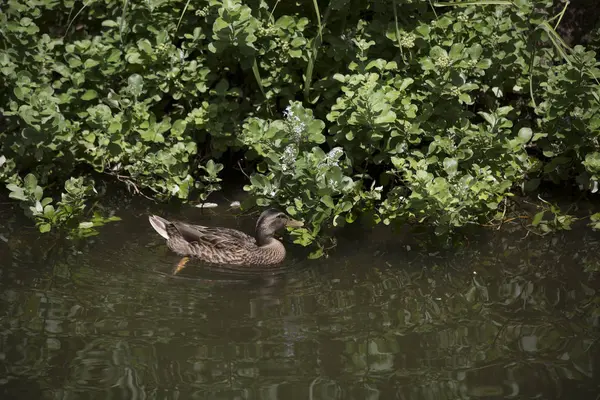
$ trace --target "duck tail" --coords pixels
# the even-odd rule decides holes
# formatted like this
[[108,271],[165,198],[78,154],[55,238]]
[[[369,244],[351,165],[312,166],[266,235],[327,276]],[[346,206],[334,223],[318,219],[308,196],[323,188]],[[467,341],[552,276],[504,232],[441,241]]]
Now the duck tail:
[[152,216],[149,216],[149,221],[152,226],[159,235],[168,240],[170,236],[168,232],[169,228],[167,226],[172,225],[171,222],[159,216],[154,215],[150,215]]

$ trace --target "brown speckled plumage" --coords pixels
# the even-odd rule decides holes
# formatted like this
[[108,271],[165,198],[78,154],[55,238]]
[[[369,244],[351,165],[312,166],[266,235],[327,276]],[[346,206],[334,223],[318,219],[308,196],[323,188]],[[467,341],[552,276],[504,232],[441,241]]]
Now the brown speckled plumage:
[[276,210],[271,209],[263,212],[256,223],[256,238],[234,229],[217,227],[209,227],[198,225],[193,225],[177,221],[170,221],[158,216],[150,216],[149,220],[154,229],[167,240],[167,246],[174,252],[183,256],[195,257],[210,263],[236,265],[268,265],[280,263],[285,259],[286,253],[284,245],[274,237],[275,232],[286,226],[302,226],[301,222],[293,220],[285,214]]

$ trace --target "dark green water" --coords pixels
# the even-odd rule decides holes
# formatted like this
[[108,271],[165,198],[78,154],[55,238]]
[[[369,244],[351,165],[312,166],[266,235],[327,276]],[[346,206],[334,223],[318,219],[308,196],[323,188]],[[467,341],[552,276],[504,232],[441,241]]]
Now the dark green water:
[[[2,227],[0,249],[0,399],[532,399],[599,399],[600,390],[600,329],[599,264],[600,235],[584,229],[541,238],[523,231],[478,231],[468,237],[468,244],[452,250],[419,249],[414,233],[392,236],[384,231],[348,231],[328,260],[306,261],[294,246],[287,245],[291,257],[284,272],[260,277],[207,271],[198,264],[190,264],[177,278],[169,275],[177,260],[147,223],[146,210],[130,211],[124,221],[105,228],[101,235],[73,250],[39,238],[32,228]],[[240,228],[250,231],[254,221],[203,215],[196,209],[177,215],[202,223]]]

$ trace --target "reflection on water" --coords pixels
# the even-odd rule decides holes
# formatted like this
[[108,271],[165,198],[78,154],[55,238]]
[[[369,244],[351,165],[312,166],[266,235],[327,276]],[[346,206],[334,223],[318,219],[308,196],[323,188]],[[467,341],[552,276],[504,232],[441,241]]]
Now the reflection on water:
[[[32,231],[12,231],[0,245],[0,394],[10,399],[353,399],[562,398],[595,399],[600,390],[600,305],[598,276],[590,270],[599,269],[598,234],[585,231],[540,238],[518,232],[477,232],[467,246],[448,251],[417,250],[413,237],[363,232],[341,241],[336,252],[328,259],[305,262],[301,253],[293,249],[286,269],[252,274],[208,270],[193,262],[177,278],[169,274],[179,258],[168,251],[142,212],[108,228],[77,251],[40,241]],[[251,229],[254,222],[194,215],[195,222]],[[405,246],[412,239],[412,251]]]

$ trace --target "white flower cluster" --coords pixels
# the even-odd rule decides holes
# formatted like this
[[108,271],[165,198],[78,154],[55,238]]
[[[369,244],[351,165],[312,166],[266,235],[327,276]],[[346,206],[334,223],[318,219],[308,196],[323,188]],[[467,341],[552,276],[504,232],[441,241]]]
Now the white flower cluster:
[[339,165],[338,160],[343,154],[344,153],[342,148],[340,147],[336,147],[332,149],[331,149],[324,160],[321,162],[319,166],[337,166]]
[[[335,147],[329,151],[324,160],[321,161],[318,165],[319,172],[318,176],[325,178],[327,175],[327,171],[329,171],[332,166],[339,166],[339,159],[344,153],[342,147]],[[327,180],[327,184],[332,188],[336,188],[338,183],[334,179],[330,178]]]
[[400,35],[399,42],[402,47],[409,48],[413,48],[415,44],[416,35],[412,33],[406,33]]
[[288,169],[292,166],[293,166],[297,157],[298,153],[298,149],[296,145],[292,144],[289,145],[285,147],[283,154],[281,167],[283,171],[289,170]]
[[195,11],[195,15],[201,17],[206,17],[209,13],[209,7],[206,7],[199,9]]
[[449,66],[451,61],[448,55],[442,55],[435,60],[435,65],[441,68],[445,68]]
[[300,120],[298,116],[293,113],[291,106],[288,106],[284,112],[284,116],[286,117],[291,132],[294,140],[297,142],[301,142],[303,138],[306,128],[306,124]]

